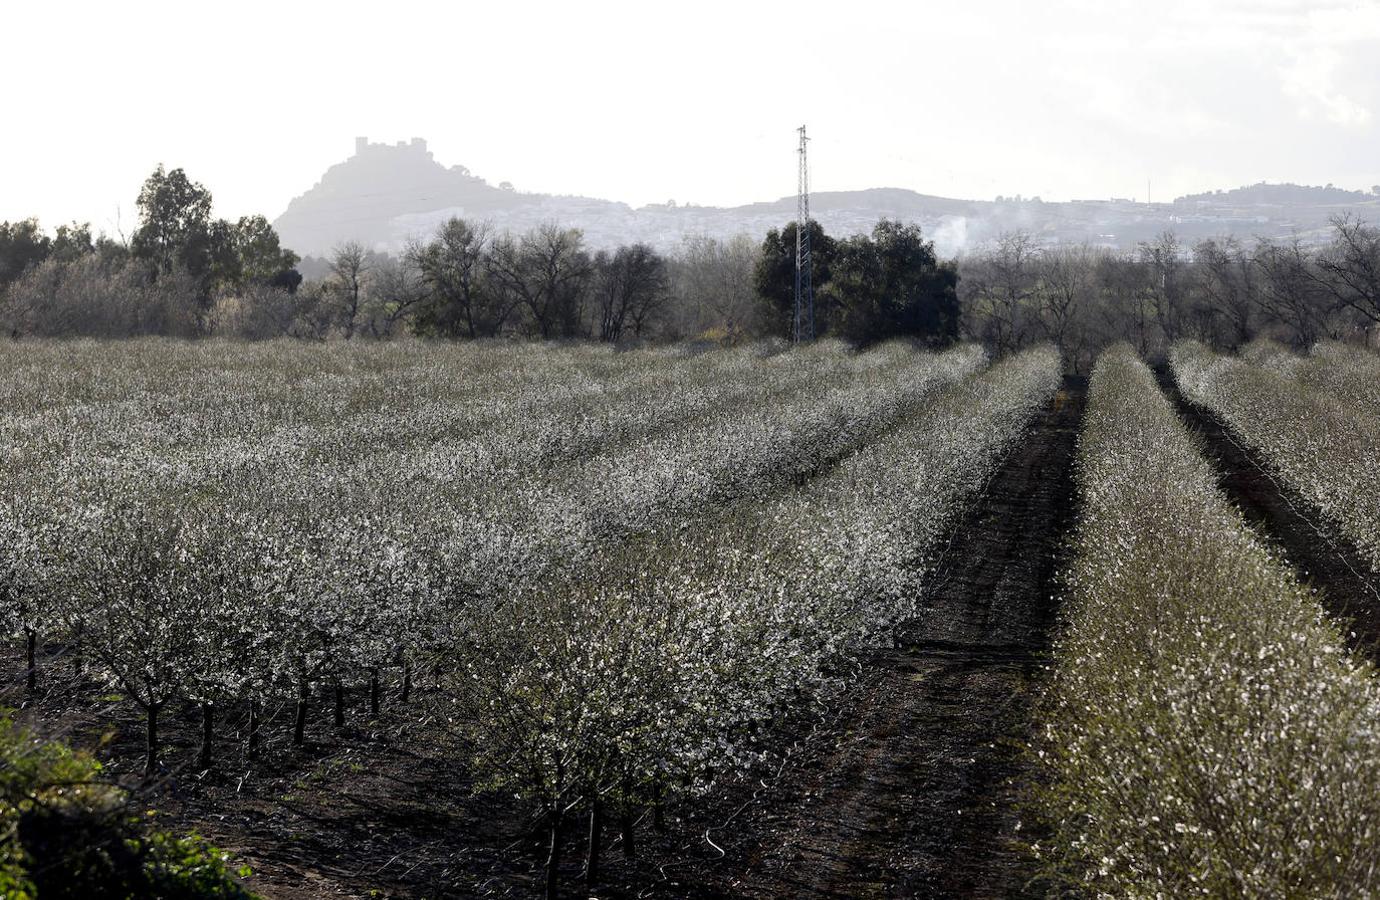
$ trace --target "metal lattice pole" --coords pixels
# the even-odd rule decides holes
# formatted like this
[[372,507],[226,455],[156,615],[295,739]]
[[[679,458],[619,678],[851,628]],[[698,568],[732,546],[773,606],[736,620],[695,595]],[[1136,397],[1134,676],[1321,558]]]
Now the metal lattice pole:
[[796,343],[813,340],[815,335],[815,318],[809,228],[809,185],[806,126],[802,125],[798,129],[799,136],[798,159],[798,195],[797,199],[793,339]]

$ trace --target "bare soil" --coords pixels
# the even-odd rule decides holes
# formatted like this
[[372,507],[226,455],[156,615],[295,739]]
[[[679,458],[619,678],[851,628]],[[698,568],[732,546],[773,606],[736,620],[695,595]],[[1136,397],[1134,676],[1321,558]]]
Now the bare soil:
[[[292,706],[271,710],[261,726],[263,744],[256,759],[247,759],[244,744],[247,709],[231,708],[216,721],[215,759],[209,772],[196,770],[201,725],[198,711],[190,707],[166,710],[162,722],[162,765],[150,779],[142,775],[144,724],[141,710],[112,687],[74,677],[69,660],[59,650],[41,661],[38,697],[26,700],[22,678],[9,677],[0,691],[0,705],[18,707],[18,722],[96,753],[108,778],[130,789],[133,803],[160,826],[179,833],[193,830],[253,869],[247,886],[268,898],[419,897],[534,896],[537,876],[537,839],[526,809],[473,783],[467,761],[473,754],[437,714],[443,707],[438,693],[421,687],[407,706],[396,702],[392,684],[379,720],[368,721],[368,697],[360,688],[348,692],[346,727],[334,728],[328,691],[313,697],[306,744],[291,747]],[[8,673],[21,672],[23,660],[11,652],[2,659]]]
[[[825,701],[779,721],[771,738],[780,753],[694,811],[669,808],[661,829],[647,812],[637,821],[637,855],[629,859],[615,827],[607,826],[600,884],[585,888],[582,881],[583,823],[570,822],[562,896],[629,898],[1037,897],[1020,827],[1019,802],[1034,700],[1055,624],[1058,573],[1076,511],[1072,461],[1085,393],[1083,381],[1071,379],[1001,465],[953,535],[924,614],[902,629],[895,647],[868,655]],[[168,711],[163,722],[165,766],[149,784],[138,776],[144,726],[139,709],[109,688],[76,679],[69,660],[49,652],[42,663],[40,694],[21,711],[20,720],[97,752],[111,776],[133,788],[165,828],[197,831],[254,868],[247,884],[267,897],[295,900],[347,897],[530,897],[540,895],[542,852],[540,827],[518,803],[471,783],[467,761],[471,754],[446,720],[443,694],[422,684],[406,707],[388,697],[379,721],[366,722],[367,698],[352,690],[347,727],[333,728],[327,696],[314,699],[307,747],[290,747],[291,708],[269,711],[260,757],[246,760],[243,745],[246,710],[230,709],[217,724],[216,767],[208,774],[193,771],[200,725],[194,709]],[[0,704],[25,704],[22,679],[8,679],[0,688]],[[13,650],[0,661],[11,674],[23,669]]]
[[1027,770],[1023,747],[1032,727],[1034,694],[1052,637],[1056,614],[1057,576],[1077,504],[1071,468],[1086,386],[1081,380],[1070,379],[1050,409],[1040,416],[1005,460],[954,535],[925,613],[902,629],[895,648],[872,654],[833,704],[835,712],[820,721],[777,773],[770,773],[729,824],[714,827],[713,819],[655,889],[637,896],[752,898],[1000,897],[1039,896],[1020,826],[1021,785]]

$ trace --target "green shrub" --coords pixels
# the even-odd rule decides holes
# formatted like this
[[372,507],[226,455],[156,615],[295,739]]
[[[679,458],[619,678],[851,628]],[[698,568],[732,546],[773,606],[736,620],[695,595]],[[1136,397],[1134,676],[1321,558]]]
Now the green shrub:
[[0,714],[0,896],[12,900],[125,900],[144,898],[251,900],[254,896],[229,872],[226,855],[195,836],[179,837],[147,828],[130,805],[126,792],[99,780],[100,764],[58,742],[41,740],[14,725],[8,714]]

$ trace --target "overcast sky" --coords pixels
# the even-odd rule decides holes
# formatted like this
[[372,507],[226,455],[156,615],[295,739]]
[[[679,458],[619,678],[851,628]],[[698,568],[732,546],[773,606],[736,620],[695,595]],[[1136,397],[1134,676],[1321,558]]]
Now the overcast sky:
[[1052,199],[1144,195],[1149,177],[1154,198],[1266,180],[1368,188],[1380,182],[1380,2],[1157,0],[767,3],[450,2],[70,2],[61,3],[6,4],[0,49],[8,73],[0,154],[0,220],[36,215],[48,226],[76,218],[114,232],[117,215],[130,231],[139,182],[160,162],[181,167],[212,190],[221,216],[260,212],[274,218],[330,165],[350,155],[356,134],[387,141],[426,136],[438,160],[523,190],[583,194],[634,203],[739,204],[794,193],[794,128],[809,124],[815,190],[892,186],[979,200],[1018,193]]

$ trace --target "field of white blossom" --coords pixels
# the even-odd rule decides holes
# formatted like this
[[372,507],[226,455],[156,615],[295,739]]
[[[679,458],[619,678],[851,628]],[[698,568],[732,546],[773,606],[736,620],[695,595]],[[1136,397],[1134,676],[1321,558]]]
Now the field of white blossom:
[[561,818],[583,801],[623,812],[699,794],[760,757],[773,718],[824,688],[851,653],[885,640],[891,626],[915,614],[945,534],[1061,380],[1059,354],[1045,347],[993,364],[973,346],[932,354],[890,344],[861,353],[827,342],[788,352],[771,345],[709,351],[503,344],[342,346],[150,342],[18,344],[0,358],[0,479],[0,598],[7,631],[19,637],[31,678],[44,677],[43,654],[67,656],[94,692],[116,691],[147,720],[147,771],[190,762],[167,759],[159,729],[172,707],[199,707],[205,730],[197,766],[212,766],[217,722],[247,713],[247,752],[261,752],[261,712],[296,705],[291,740],[300,743],[321,685],[366,689],[377,713],[385,684],[400,683],[404,702],[419,671],[439,682],[454,729],[473,738],[475,774],[546,813],[557,839]]
[[1380,364],[1373,354],[1335,344],[1320,344],[1309,357],[1299,357],[1268,345],[1255,345],[1238,357],[1219,355],[1197,343],[1185,342],[1174,346],[1171,356],[1175,376],[1188,398],[1214,412],[1257,451],[1279,477],[1332,521],[1364,553],[1374,570],[1380,572],[1380,417]]
[[[1054,833],[1040,849],[1058,874],[1098,897],[1362,897],[1380,893],[1380,693],[1371,664],[1353,661],[1338,630],[1289,568],[1262,543],[1216,486],[1216,476],[1143,363],[1124,345],[1105,353],[1094,370],[1077,463],[1083,502],[1064,616],[1067,622],[1046,696],[1046,723],[1036,747],[1048,778],[1038,804]],[[1175,349],[1174,364],[1197,397],[1260,397],[1250,415],[1267,416],[1266,392],[1273,387],[1275,411],[1323,400],[1286,392],[1279,379],[1187,344]]]
[[[1380,895],[1380,691],[1373,672],[1278,549],[1250,527],[1218,482],[1219,471],[1128,344],[1104,352],[1091,376],[1074,465],[1002,465],[1031,434],[1073,453],[1073,428],[1035,417],[1082,394],[1051,346],[994,360],[972,345],[931,353],[892,343],[861,352],[839,343],[633,349],[507,343],[253,344],[151,340],[15,344],[0,359],[0,618],[13,643],[11,697],[33,698],[59,678],[142,721],[145,772],[199,771],[300,748],[319,718],[343,725],[345,691],[368,700],[372,728],[384,704],[410,704],[464,749],[455,773],[517,807],[543,836],[551,880],[579,814],[597,836],[610,815],[630,852],[638,816],[713,804],[716,789],[772,763],[784,721],[835,698],[871,652],[926,616],[952,540],[998,473],[1018,472],[1033,484],[1054,477],[1080,498],[1064,571],[1051,665],[1030,711],[1035,857],[1060,890],[1125,897],[1344,897]],[[1380,361],[1365,351],[1325,342],[1303,356],[1262,340],[1229,357],[1188,341],[1171,348],[1172,371],[1186,399],[1222,420],[1275,477],[1319,510],[1380,569]],[[199,721],[200,749],[168,743],[168,729]]]

